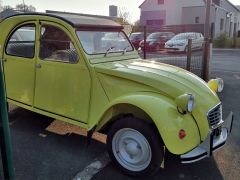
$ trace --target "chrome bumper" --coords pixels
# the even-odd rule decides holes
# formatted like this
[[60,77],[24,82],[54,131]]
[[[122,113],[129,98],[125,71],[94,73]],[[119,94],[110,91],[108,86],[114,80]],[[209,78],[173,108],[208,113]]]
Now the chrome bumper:
[[180,156],[181,162],[182,163],[184,164],[191,163],[198,161],[206,157],[208,157],[212,155],[212,151],[213,152],[220,148],[225,144],[229,133],[231,133],[233,121],[233,113],[231,112],[226,119],[222,125],[221,129],[221,133],[217,136],[216,137],[213,133],[214,130],[210,130],[210,131],[205,141],[202,143],[197,147],[191,151],[187,153]]

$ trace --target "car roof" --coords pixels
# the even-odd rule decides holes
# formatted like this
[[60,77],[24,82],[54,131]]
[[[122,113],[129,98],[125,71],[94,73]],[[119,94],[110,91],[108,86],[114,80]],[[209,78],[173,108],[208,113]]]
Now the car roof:
[[130,33],[133,34],[145,34],[142,32],[132,32],[134,33]]
[[64,13],[60,14],[60,13],[55,14],[45,13],[20,13],[22,14],[18,14],[10,16],[4,19],[5,20],[12,17],[27,16],[45,16],[57,18],[62,20],[66,22],[72,26],[76,28],[85,28],[110,29],[123,29],[123,27],[119,24],[115,22],[112,20],[102,18],[85,16],[84,15],[70,14]]
[[172,32],[166,32],[162,31],[164,32],[154,32],[150,34],[175,34]]
[[198,32],[185,32],[183,33],[178,33],[181,34],[202,34]]

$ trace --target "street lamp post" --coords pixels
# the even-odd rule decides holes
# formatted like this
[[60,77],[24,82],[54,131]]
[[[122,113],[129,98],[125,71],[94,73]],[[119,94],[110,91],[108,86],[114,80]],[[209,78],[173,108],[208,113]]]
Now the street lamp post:
[[206,0],[206,15],[204,29],[205,44],[204,49],[203,59],[203,63],[202,67],[203,69],[203,73],[202,75],[204,80],[207,81],[209,80],[209,70],[210,56],[211,52],[210,37],[210,16],[212,0]]
[[0,61],[0,141],[1,153],[4,176],[5,179],[10,179],[10,180],[14,179],[14,173],[12,155],[12,149],[10,137],[10,131],[8,117],[7,106],[5,92],[4,80],[3,76],[2,65],[2,61]]
[[25,9],[26,11],[25,6],[25,1],[23,0],[23,10],[25,14]]

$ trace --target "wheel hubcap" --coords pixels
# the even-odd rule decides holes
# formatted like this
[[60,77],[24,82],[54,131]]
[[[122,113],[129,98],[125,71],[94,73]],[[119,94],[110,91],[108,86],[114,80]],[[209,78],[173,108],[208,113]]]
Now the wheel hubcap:
[[124,128],[116,132],[113,138],[112,143],[112,147],[113,153],[117,161],[125,168],[132,171],[141,171],[145,169],[149,166],[152,157],[151,148],[146,138],[139,132],[133,129],[128,128]]
[[142,147],[139,147],[138,147],[137,143],[133,142],[129,142],[131,143],[127,143],[126,148],[126,152],[131,156],[136,156],[140,151],[140,149],[138,149]]

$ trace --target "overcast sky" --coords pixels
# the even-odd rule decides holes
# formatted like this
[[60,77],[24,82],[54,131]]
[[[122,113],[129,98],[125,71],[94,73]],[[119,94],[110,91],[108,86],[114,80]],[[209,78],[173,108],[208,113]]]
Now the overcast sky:
[[[51,10],[64,11],[82,13],[90,14],[103,15],[108,15],[109,13],[109,5],[115,5],[119,7],[124,7],[131,15],[131,22],[133,22],[139,19],[140,14],[139,5],[145,0],[24,0],[26,5],[33,5],[38,10],[36,11],[45,12],[45,10]],[[23,2],[23,0],[1,0],[4,6],[5,5],[9,5],[13,7],[15,7],[15,5]],[[239,4],[240,6],[240,0],[229,0],[234,4]]]

